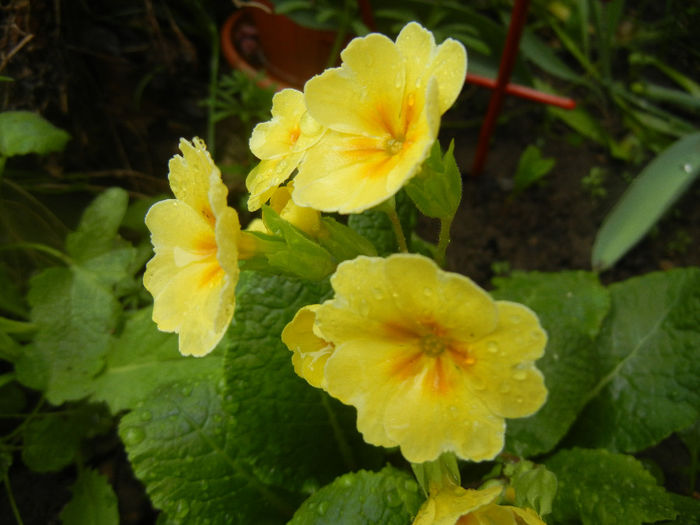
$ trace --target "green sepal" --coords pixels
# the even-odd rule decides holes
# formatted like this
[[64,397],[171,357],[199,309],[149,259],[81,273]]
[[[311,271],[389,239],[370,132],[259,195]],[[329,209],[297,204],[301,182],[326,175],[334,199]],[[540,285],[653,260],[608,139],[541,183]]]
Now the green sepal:
[[457,459],[454,453],[447,452],[440,455],[437,460],[420,463],[412,463],[411,467],[417,480],[426,496],[432,491],[434,492],[448,486],[461,486],[461,478]]
[[504,472],[510,479],[510,485],[515,491],[515,505],[519,507],[529,507],[536,511],[539,516],[544,516],[552,512],[552,505],[557,492],[558,482],[555,474],[542,465],[537,465],[530,461],[525,460],[506,465]]
[[333,255],[337,262],[353,259],[359,255],[376,256],[377,252],[374,246],[371,242],[351,228],[329,217],[322,217],[322,230],[318,237],[318,241],[320,245]]
[[268,263],[276,269],[290,275],[309,280],[322,280],[334,271],[336,264],[332,255],[324,248],[312,240],[300,230],[280,217],[270,206],[264,205],[262,209],[263,220],[267,228],[275,235],[283,239],[284,244],[265,253]]
[[453,154],[454,148],[454,141],[452,141],[446,153],[442,155],[439,142],[435,141],[429,156],[423,164],[419,173],[413,177],[405,187],[407,194],[423,214],[430,217],[443,219],[451,217],[455,214],[462,197],[462,184],[461,175]]

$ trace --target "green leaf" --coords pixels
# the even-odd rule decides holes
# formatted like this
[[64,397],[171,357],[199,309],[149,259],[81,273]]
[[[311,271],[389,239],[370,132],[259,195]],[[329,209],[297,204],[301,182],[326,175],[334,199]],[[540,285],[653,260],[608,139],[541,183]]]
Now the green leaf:
[[148,398],[155,389],[168,383],[194,376],[213,374],[222,367],[221,351],[217,350],[202,358],[184,357],[178,351],[177,335],[170,333],[160,332],[151,318],[152,306],[129,313],[122,333],[114,339],[107,353],[105,369],[94,380],[92,399],[96,401],[105,401],[114,415],[123,410],[135,408],[138,403]]
[[512,191],[514,195],[520,193],[540,180],[552,170],[556,162],[554,158],[546,158],[542,157],[540,149],[534,145],[529,145],[525,150],[521,156],[513,178],[514,186]]
[[25,111],[7,111],[0,113],[0,157],[8,157],[33,153],[41,154],[62,151],[70,138],[68,133],[56,127],[36,113]]
[[697,351],[700,346],[700,268],[690,268],[650,274],[610,286],[612,305],[610,312],[601,329],[594,360],[600,368],[598,382],[581,399],[585,402],[589,402],[571,433],[577,444],[627,452],[639,451],[657,443],[675,431],[681,430],[693,424],[699,415],[700,399],[700,362]]
[[[247,431],[222,407],[221,376],[209,374],[169,384],[157,390],[135,409],[121,419],[119,431],[135,474],[143,482],[153,505],[167,514],[169,524],[281,523],[291,515],[295,504],[265,486],[252,472],[251,467],[239,458],[239,434]],[[277,434],[279,440],[287,437],[282,434]]]
[[678,514],[675,520],[660,522],[664,525],[669,524],[697,525],[700,524],[700,500],[693,497],[682,496],[674,493],[668,493]]
[[657,485],[652,475],[633,457],[601,450],[572,449],[560,451],[546,462],[547,467],[556,474],[559,484],[559,489],[554,503],[553,518],[555,522],[581,521],[585,525],[616,525],[622,523],[633,525],[674,518],[676,514],[673,503],[668,493]]
[[[352,214],[348,216],[348,226],[370,241],[375,247],[378,254],[384,256],[397,251],[397,243],[391,223],[385,213],[374,209],[370,209],[360,214]],[[410,238],[416,223],[416,208],[403,190],[402,191],[396,194],[396,208],[406,237]]]
[[373,244],[351,228],[338,222],[334,219],[330,217],[322,217],[323,232],[319,236],[318,241],[328,252],[332,254],[336,262],[353,259],[359,255],[376,256],[377,254]]
[[583,82],[583,77],[574,71],[556,56],[551,46],[544,42],[531,31],[525,28],[522,35],[519,49],[522,53],[524,57],[531,61],[537,66],[546,72],[559,78],[570,82],[579,84]]
[[443,158],[439,142],[435,141],[429,156],[422,166],[420,172],[413,177],[405,187],[405,191],[418,208],[424,215],[435,218],[446,218],[454,216],[462,197],[462,185],[461,174],[454,158],[454,142],[453,140]]
[[309,238],[305,234],[288,222],[282,219],[270,206],[264,205],[262,210],[263,220],[267,228],[274,234],[283,238],[285,245],[280,244],[280,248],[265,254],[270,265],[286,274],[312,280],[321,280],[333,273],[336,264],[329,252],[318,244]]
[[59,412],[41,414],[30,420],[24,428],[23,437],[22,459],[29,468],[37,472],[59,471],[74,461],[84,438],[98,433],[104,429],[102,418],[104,414],[101,408],[96,405],[84,405],[79,407],[72,408]]
[[48,268],[31,279],[28,300],[32,308],[31,320],[37,327],[37,333],[32,343],[25,347],[25,351],[16,364],[18,379],[27,386],[45,391],[45,395],[51,403],[58,405],[68,400],[77,400],[89,394],[92,387],[92,379],[104,366],[106,353],[108,349],[119,318],[120,306],[109,289],[100,282],[94,274],[75,266],[69,268]]
[[105,477],[93,470],[88,469],[81,472],[76,482],[71,489],[73,494],[71,499],[61,512],[60,517],[63,525],[119,525],[119,515],[117,498],[111,486]]
[[700,131],[680,139],[658,156],[642,171],[625,192],[612,211],[604,220],[594,242],[592,257],[592,266],[601,271],[612,266],[640,240],[674,202],[689,188],[700,172]]
[[0,443],[0,479],[4,479],[8,474],[9,470],[12,465],[13,461],[13,456],[11,452],[5,448],[4,443]]
[[120,237],[117,233],[128,207],[128,195],[125,190],[118,188],[111,188],[101,194],[86,208],[76,231],[68,235],[66,241],[66,251],[78,264],[98,275],[107,284],[113,284],[126,277],[130,266],[136,255],[134,248]]
[[299,487],[303,485],[321,485],[331,480],[339,474],[376,458],[378,449],[365,446],[355,427],[355,413],[353,409],[342,405],[294,374],[290,352],[280,338],[282,330],[301,306],[323,301],[329,294],[328,282],[312,283],[284,277],[245,273],[238,284],[235,320],[229,332],[231,343],[227,348],[224,362],[226,383],[226,406],[239,425],[238,453],[251,464],[256,476],[267,484],[283,487]]
[[498,299],[505,299],[523,303],[535,311],[548,334],[548,341],[544,357],[537,361],[537,367],[543,372],[549,393],[546,404],[533,416],[525,419],[508,419],[506,449],[519,456],[528,457],[550,451],[566,433],[585,404],[582,398],[593,386],[597,377],[593,340],[609,307],[609,296],[594,274],[582,272],[542,273],[534,272],[530,273],[514,272],[510,277],[493,279],[497,290],[492,294]]
[[404,525],[410,522],[416,515],[424,497],[415,480],[410,475],[389,466],[378,472],[360,471],[343,475],[308,498],[296,512],[289,525],[372,525],[376,524],[391,525]]

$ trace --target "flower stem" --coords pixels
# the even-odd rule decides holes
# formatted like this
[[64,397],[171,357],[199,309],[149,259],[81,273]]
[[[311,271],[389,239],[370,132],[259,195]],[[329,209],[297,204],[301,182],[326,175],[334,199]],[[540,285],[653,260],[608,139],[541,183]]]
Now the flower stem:
[[440,267],[444,267],[447,248],[450,242],[450,233],[451,225],[455,215],[450,215],[452,216],[440,219],[440,228],[438,244],[435,253],[434,259]]
[[20,242],[18,243],[13,243],[0,246],[0,251],[16,249],[30,249],[46,253],[60,260],[70,267],[73,261],[65,254],[60,251],[43,244],[27,242]]
[[406,253],[408,252],[408,248],[406,239],[397,211],[396,212],[395,198],[392,197],[377,207],[377,209],[384,212],[390,220],[398,245],[400,251]]
[[6,474],[3,480],[6,488],[8,499],[12,512],[18,525],[23,525],[23,522],[14,498],[10,483],[9,476],[10,475]]

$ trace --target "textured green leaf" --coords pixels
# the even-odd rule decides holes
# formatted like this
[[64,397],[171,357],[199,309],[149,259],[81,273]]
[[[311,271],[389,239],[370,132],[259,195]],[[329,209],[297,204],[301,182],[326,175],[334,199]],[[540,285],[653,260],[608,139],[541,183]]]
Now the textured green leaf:
[[111,334],[116,328],[119,316],[120,306],[109,289],[100,282],[94,274],[75,266],[70,268],[49,268],[31,279],[28,299],[32,309],[31,318],[38,330],[34,340],[16,363],[17,378],[27,386],[45,391],[48,401],[57,405],[69,400],[79,399],[90,393],[93,378],[104,366],[105,356],[110,344]]
[[[362,236],[372,242],[380,256],[384,256],[397,251],[397,242],[390,221],[384,212],[371,209],[362,213],[349,215],[348,220],[348,225]],[[396,206],[405,235],[408,239],[416,225],[416,208],[405,193],[402,191],[396,194]]]
[[373,455],[377,449],[365,447],[355,428],[355,411],[337,402],[295,375],[291,361],[291,353],[280,339],[282,330],[302,305],[322,302],[329,292],[328,282],[313,283],[282,277],[249,273],[241,277],[237,291],[237,303],[234,324],[229,332],[231,343],[226,350],[225,365],[227,407],[239,424],[238,453],[250,462],[256,476],[271,485],[293,487],[324,484],[341,473],[359,466],[366,454]]
[[592,253],[592,266],[601,270],[611,267],[640,240],[668,209],[690,186],[700,173],[700,132],[688,135],[677,141],[649,163],[635,179],[603,222],[596,236]]
[[663,488],[658,486],[652,475],[633,457],[601,450],[572,449],[560,451],[546,462],[547,467],[554,472],[558,479],[559,487],[553,509],[553,518],[556,523],[579,519],[584,525],[617,525],[621,523],[633,525],[674,518],[676,514],[673,503],[669,495]]
[[423,164],[419,173],[414,176],[405,187],[405,191],[423,214],[430,217],[446,219],[454,216],[461,200],[462,194],[462,183],[461,174],[455,160],[453,152],[454,148],[453,140],[443,158],[439,142],[436,141],[431,150],[430,155]]
[[107,190],[94,199],[84,212],[76,231],[68,235],[66,242],[66,251],[78,264],[100,276],[106,284],[113,284],[125,277],[132,261],[136,255],[133,247],[122,239],[117,232],[128,207],[128,195],[125,190],[118,188],[112,188]]
[[413,477],[392,467],[386,467],[379,472],[360,471],[343,475],[308,498],[296,512],[288,525],[406,525],[415,517],[424,497]]
[[664,525],[669,524],[696,525],[700,524],[700,500],[672,493],[668,493],[678,514],[674,521],[666,521],[662,522]]
[[527,457],[551,450],[565,434],[585,404],[582,398],[593,386],[597,377],[593,340],[609,307],[609,297],[607,292],[599,283],[595,275],[587,272],[533,273],[514,272],[511,277],[494,279],[495,287],[494,296],[499,299],[507,299],[525,304],[535,311],[548,334],[548,342],[544,357],[537,361],[537,367],[543,372],[549,392],[547,402],[534,416],[524,419],[508,420],[506,449],[518,455]]
[[699,417],[700,397],[700,360],[697,355],[700,343],[700,268],[677,269],[664,273],[658,272],[635,278],[611,286],[612,308],[601,329],[595,360],[600,366],[599,380],[583,397],[584,402],[590,401],[573,430],[572,437],[580,445],[602,447],[625,452],[635,452],[656,444],[673,432],[690,426]]
[[63,509],[60,516],[63,525],[119,525],[119,515],[117,498],[107,479],[95,471],[89,469],[81,472],[72,489],[73,496]]
[[212,525],[238,523],[282,523],[291,516],[295,505],[270,489],[252,474],[250,466],[240,460],[238,434],[247,430],[222,408],[220,375],[210,374],[169,384],[159,389],[134,410],[122,418],[119,431],[135,474],[144,484],[154,506],[166,512],[169,524]]
[[101,419],[104,412],[97,406],[89,405],[78,407],[60,412],[42,414],[29,421],[24,428],[23,435],[22,459],[27,466],[36,472],[58,471],[73,462],[84,438],[94,435],[105,428]]
[[221,353],[218,349],[203,358],[183,357],[178,350],[177,335],[160,332],[151,318],[152,306],[130,313],[122,333],[114,340],[106,356],[106,366],[102,373],[95,379],[92,399],[96,401],[105,401],[113,413],[133,408],[160,386],[177,380],[213,374],[222,367]]
[[44,154],[63,150],[70,137],[68,133],[56,127],[36,113],[25,111],[7,111],[0,113],[0,157],[7,157],[32,153]]

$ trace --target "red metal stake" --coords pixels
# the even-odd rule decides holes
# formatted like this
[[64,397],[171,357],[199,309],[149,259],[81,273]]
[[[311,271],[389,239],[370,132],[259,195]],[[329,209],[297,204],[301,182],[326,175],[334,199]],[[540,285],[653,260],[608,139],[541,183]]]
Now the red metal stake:
[[503,100],[516,59],[520,39],[526,18],[530,0],[515,0],[503,53],[502,53],[496,85],[491,96],[486,116],[482,125],[471,174],[475,176],[481,173],[486,160],[490,140],[496,121],[501,109]]

